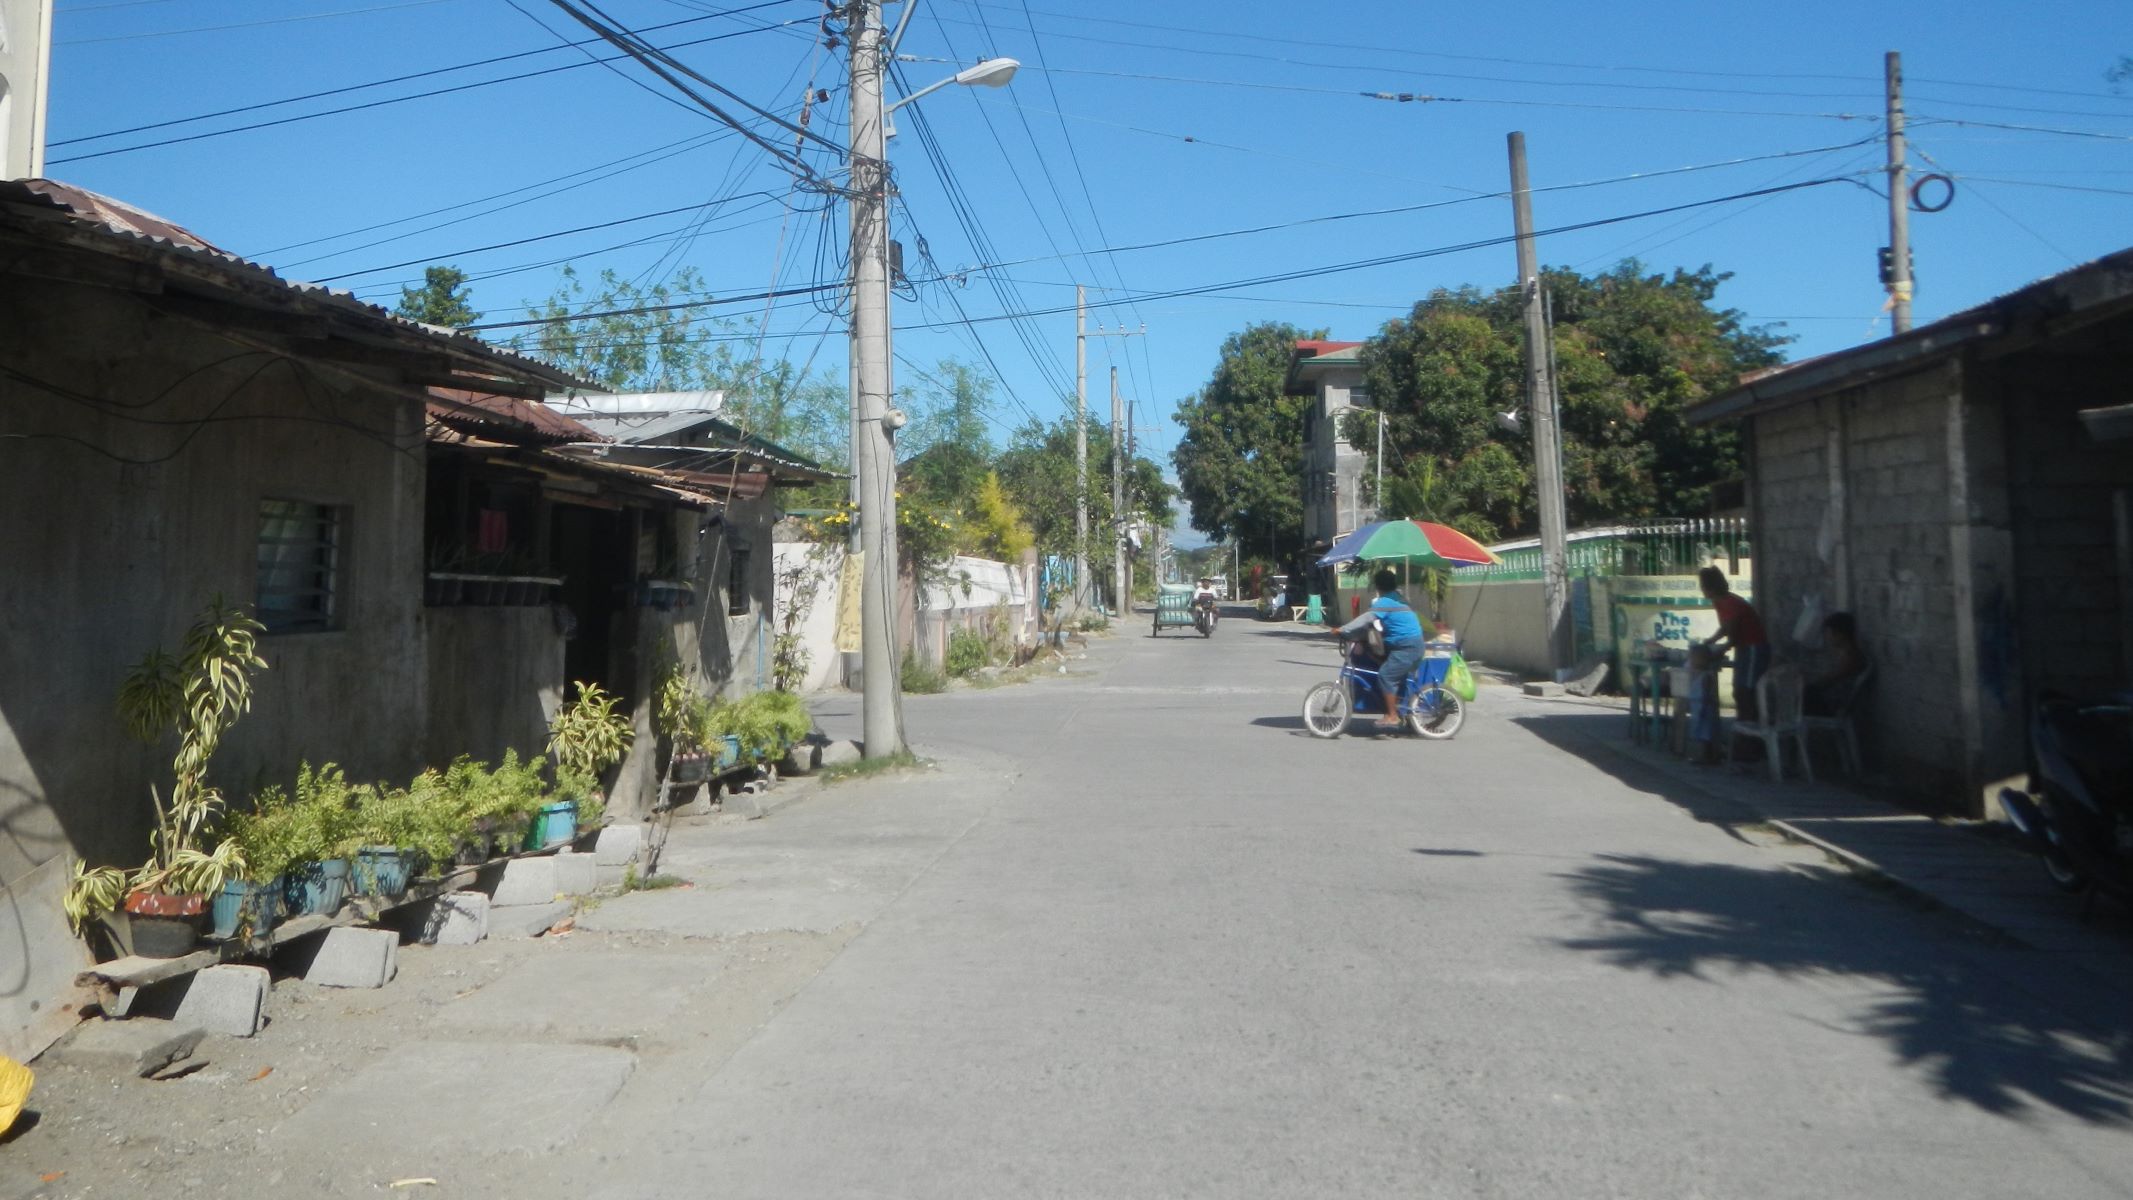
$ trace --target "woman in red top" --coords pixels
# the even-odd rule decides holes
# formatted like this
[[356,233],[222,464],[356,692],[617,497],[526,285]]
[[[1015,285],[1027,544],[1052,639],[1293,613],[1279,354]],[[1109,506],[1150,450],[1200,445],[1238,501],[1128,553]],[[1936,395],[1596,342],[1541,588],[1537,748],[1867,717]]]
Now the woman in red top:
[[1731,592],[1728,580],[1719,567],[1704,567],[1699,573],[1700,589],[1717,613],[1719,630],[1703,643],[1715,652],[1728,650],[1732,653],[1734,698],[1739,719],[1754,721],[1757,716],[1755,686],[1770,665],[1770,648],[1764,626],[1757,611],[1747,602]]

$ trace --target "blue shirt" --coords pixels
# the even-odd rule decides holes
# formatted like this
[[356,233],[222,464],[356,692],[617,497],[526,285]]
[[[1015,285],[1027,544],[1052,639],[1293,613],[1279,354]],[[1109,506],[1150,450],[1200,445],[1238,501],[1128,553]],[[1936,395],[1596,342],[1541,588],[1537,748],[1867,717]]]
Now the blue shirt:
[[1377,596],[1372,602],[1371,611],[1383,622],[1385,642],[1388,647],[1402,647],[1422,644],[1423,635],[1419,617],[1397,594]]
[[1374,618],[1383,624],[1385,641],[1388,648],[1420,646],[1424,639],[1420,619],[1397,594],[1376,596],[1369,608],[1358,615],[1356,619],[1343,626],[1341,631],[1346,634],[1360,633]]

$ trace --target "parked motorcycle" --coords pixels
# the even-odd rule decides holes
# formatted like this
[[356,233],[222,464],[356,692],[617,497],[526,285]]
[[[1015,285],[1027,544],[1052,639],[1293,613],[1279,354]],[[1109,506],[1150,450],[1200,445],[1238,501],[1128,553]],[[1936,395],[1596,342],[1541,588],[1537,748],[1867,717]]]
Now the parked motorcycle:
[[1998,801],[2010,821],[2034,846],[2054,884],[2066,891],[2093,896],[2100,891],[2133,903],[2133,692],[2122,692],[2102,701],[2083,701],[2052,693],[2039,697],[2032,716],[2030,735],[2031,768],[2028,792],[2003,788]]

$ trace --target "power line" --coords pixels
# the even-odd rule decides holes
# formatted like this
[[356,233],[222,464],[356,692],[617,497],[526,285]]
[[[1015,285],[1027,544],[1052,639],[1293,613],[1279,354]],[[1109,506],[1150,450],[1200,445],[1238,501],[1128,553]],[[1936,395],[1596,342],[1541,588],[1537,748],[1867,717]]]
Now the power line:
[[141,40],[211,32],[222,32],[339,17],[433,6],[451,2],[455,0],[405,0],[399,3],[360,8],[265,19],[223,25],[60,40],[55,45],[81,45]]
[[[480,246],[428,255],[381,266],[320,277],[312,282],[329,283],[358,276],[507,248],[688,212],[695,212],[718,202],[691,204],[575,228]],[[751,192],[730,198],[757,197],[778,198],[779,192]]]
[[[620,59],[608,59],[574,63],[453,86],[215,130],[77,154],[49,160],[54,165],[100,158],[276,127],[325,117],[363,111],[475,90],[500,84],[522,82]],[[674,44],[669,50],[695,46],[756,33],[769,32],[805,22],[799,19],[778,24],[748,28]],[[291,99],[226,111],[233,113],[297,102]],[[316,94],[320,96],[365,89],[378,84],[368,84]],[[89,135],[72,141],[94,140],[118,134]],[[551,47],[530,53],[548,54],[564,47]],[[185,123],[208,118],[196,117],[161,124]],[[456,67],[423,74],[464,69]],[[790,0],[768,0],[772,3],[784,3]]]
[[[1514,233],[1412,251],[1219,282],[1133,294],[1097,307],[1124,306],[1139,302],[1208,295],[1233,289],[1322,277],[1440,257],[1509,244],[1518,238]],[[1534,232],[1536,237],[1550,237],[1707,207],[1836,184],[1863,185],[1854,177],[1835,176],[1788,183],[1634,212],[1570,223]],[[670,310],[764,298],[758,295],[578,314],[557,318],[466,326],[473,330],[545,324],[550,320],[578,320]],[[965,319],[959,322],[904,326],[908,329],[930,329],[1004,321],[1018,321],[1073,312],[1076,306],[1070,304]],[[826,283],[797,291],[835,289],[842,284]],[[968,268],[969,272],[987,272],[991,267]],[[949,277],[943,276],[918,282],[941,282]]]
[[2133,142],[2133,135],[2096,131],[1988,121],[1928,116],[1921,114],[1914,119],[1913,125],[1948,125],[2036,133],[2111,141]]
[[463,331],[484,331],[494,329],[521,328],[623,316],[630,316],[717,306],[837,290],[845,286],[841,281],[797,286],[722,297],[627,308],[584,312],[530,319],[482,323],[459,327]]
[[[437,68],[270,101],[265,101],[187,117],[175,118],[99,133],[52,141],[47,144],[55,147],[136,133],[339,95],[491,65],[555,53],[562,49],[600,44],[597,39],[588,39],[563,46],[546,47]],[[651,32],[695,24],[720,17],[742,14],[793,2],[795,0],[764,0],[747,6],[647,27],[643,32]],[[749,30],[759,32],[783,26],[771,26]],[[512,76],[488,82],[503,82],[520,77]],[[163,2],[159,0],[141,0],[145,2]],[[588,64],[571,64],[572,68]]]

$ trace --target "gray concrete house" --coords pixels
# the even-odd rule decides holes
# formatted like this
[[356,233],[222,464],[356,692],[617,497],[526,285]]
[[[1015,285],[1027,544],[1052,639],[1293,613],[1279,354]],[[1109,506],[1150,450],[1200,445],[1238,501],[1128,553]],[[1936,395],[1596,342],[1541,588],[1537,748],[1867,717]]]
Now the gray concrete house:
[[1984,816],[1996,781],[2025,772],[2028,701],[2043,690],[2089,693],[2133,685],[2133,450],[2125,419],[2133,402],[2133,249],[2078,267],[1903,335],[1761,373],[1693,410],[1692,421],[1738,421],[1745,431],[1757,603],[1784,655],[1808,599],[1855,614],[1877,673],[1861,722],[1877,773],[1965,815]]
[[1306,543],[1322,538],[1329,542],[1378,517],[1374,501],[1366,498],[1364,477],[1369,455],[1345,439],[1341,422],[1351,410],[1372,408],[1358,356],[1363,343],[1306,339],[1295,343],[1285,384],[1286,394],[1308,397],[1304,429],[1304,535]]

